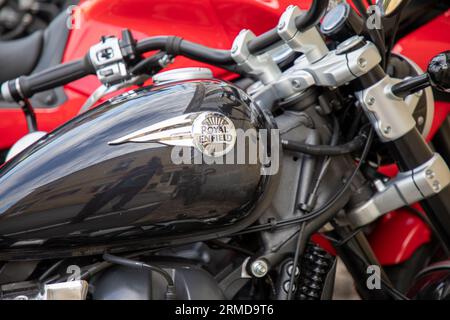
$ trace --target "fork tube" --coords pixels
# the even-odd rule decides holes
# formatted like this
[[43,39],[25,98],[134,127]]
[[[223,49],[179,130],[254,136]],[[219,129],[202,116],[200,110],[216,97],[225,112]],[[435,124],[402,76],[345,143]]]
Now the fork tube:
[[[402,137],[396,140],[391,143],[391,148],[398,163],[401,171],[407,171],[412,170],[425,163],[433,157],[433,152],[416,128],[414,128]],[[436,229],[447,245],[447,249],[450,247],[450,186],[448,186],[437,194],[420,202],[427,215]]]

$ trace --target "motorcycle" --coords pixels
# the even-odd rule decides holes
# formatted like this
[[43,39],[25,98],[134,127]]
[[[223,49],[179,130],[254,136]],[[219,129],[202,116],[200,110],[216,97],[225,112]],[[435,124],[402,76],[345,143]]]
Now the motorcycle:
[[73,1],[49,1],[37,0],[25,1],[21,0],[17,1],[5,0],[0,3],[0,40],[2,41],[16,39],[27,36],[35,32],[35,31],[45,29],[48,25],[62,10],[74,4]]
[[[174,36],[158,36],[137,40],[128,29],[119,36],[105,36],[79,59],[2,83],[1,97],[22,107],[30,133],[12,147],[0,172],[0,287],[2,299],[331,299],[338,255],[353,277],[358,292],[363,299],[446,299],[448,294],[440,288],[448,282],[448,247],[450,243],[450,172],[444,159],[447,148],[432,150],[426,141],[433,122],[434,104],[431,88],[447,92],[450,88],[449,51],[435,56],[424,74],[414,62],[390,51],[400,16],[410,1],[382,1],[376,8],[381,14],[379,24],[370,25],[345,1],[328,10],[328,1],[313,1],[308,12],[291,5],[282,14],[276,27],[257,36],[244,28],[234,40],[230,50],[212,48]],[[417,228],[427,240],[424,251],[413,250],[413,266],[396,264],[397,270],[384,269],[368,240],[385,221],[403,221],[390,212],[406,208],[428,228]],[[30,97],[71,83],[89,75],[94,75],[103,85],[81,108],[82,113],[50,133],[39,132]],[[203,66],[164,71],[179,55],[240,75],[227,81],[214,77],[212,70]],[[137,86],[111,98],[97,107],[90,109],[103,95],[132,86]],[[385,246],[397,235],[384,231],[385,238],[376,244]],[[396,175],[384,165],[394,163],[401,171]],[[151,77],[153,85],[141,86]]]

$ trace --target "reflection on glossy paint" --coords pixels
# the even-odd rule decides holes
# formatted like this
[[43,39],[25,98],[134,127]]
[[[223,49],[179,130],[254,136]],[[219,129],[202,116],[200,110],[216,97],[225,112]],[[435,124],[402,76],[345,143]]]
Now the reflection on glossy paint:
[[18,241],[40,239],[46,240],[44,245],[106,243],[123,239],[132,239],[188,235],[209,230],[214,231],[244,221],[253,221],[259,217],[253,214],[253,207],[271,179],[260,175],[260,164],[210,165],[205,164],[177,165],[171,161],[171,146],[155,143],[132,143],[110,146],[108,142],[148,126],[188,112],[218,111],[232,120],[235,126],[244,130],[270,128],[271,124],[261,111],[256,107],[242,91],[221,81],[211,80],[206,81],[194,81],[146,88],[114,98],[109,102],[72,120],[20,154],[5,165],[0,172],[0,248]]

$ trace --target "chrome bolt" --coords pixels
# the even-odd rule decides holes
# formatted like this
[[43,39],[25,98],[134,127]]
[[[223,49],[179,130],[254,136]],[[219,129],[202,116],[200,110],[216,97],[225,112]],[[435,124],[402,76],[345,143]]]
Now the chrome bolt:
[[238,49],[237,45],[236,45],[232,47],[231,52],[232,53],[236,53]]
[[433,190],[436,192],[440,191],[441,187],[440,182],[439,184],[439,180],[438,182],[437,180],[433,182]]
[[300,89],[302,86],[302,82],[299,80],[294,80],[291,82],[293,87],[296,89]]
[[390,133],[392,128],[389,126],[387,126],[383,128],[383,133],[385,134],[389,134]]
[[431,170],[426,170],[426,171],[425,173],[427,178],[429,179],[433,179],[435,177],[435,173]]
[[419,116],[417,120],[417,124],[419,125],[423,125],[425,121],[424,117],[423,116]]
[[260,277],[264,277],[267,273],[269,268],[268,267],[267,263],[263,260],[255,260],[251,265],[251,271],[253,275],[254,276],[260,278]]
[[[290,283],[290,281],[285,281],[283,285],[283,288],[286,293],[289,291]],[[292,286],[292,292],[295,292],[296,291],[296,287],[294,283]]]
[[285,23],[286,22],[282,21],[278,24],[278,29],[280,30],[284,28],[285,27]]
[[[287,268],[287,272],[289,276],[292,274],[293,266],[293,264],[290,264]],[[295,276],[298,276],[300,272],[299,268],[297,266],[295,269]]]
[[368,97],[366,103],[368,103],[366,104],[370,106],[374,104],[375,102],[375,98],[371,96],[372,97]]
[[359,58],[358,60],[358,64],[362,69],[366,68],[367,64],[367,60],[363,58]]

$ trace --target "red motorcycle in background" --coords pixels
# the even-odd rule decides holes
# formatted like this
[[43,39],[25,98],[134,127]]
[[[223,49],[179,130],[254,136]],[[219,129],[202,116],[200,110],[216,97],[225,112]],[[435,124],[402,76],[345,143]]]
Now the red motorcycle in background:
[[[83,58],[90,48],[106,35],[123,37],[122,29],[128,29],[137,41],[153,36],[176,35],[185,39],[208,47],[226,50],[231,48],[234,40],[242,29],[250,29],[257,35],[262,34],[278,23],[279,18],[290,4],[306,10],[311,6],[312,1],[270,0],[195,0],[187,2],[183,0],[83,0],[66,12],[62,13],[44,30],[36,32],[25,38],[0,43],[0,83],[24,75],[34,74],[59,64]],[[405,291],[418,272],[431,262],[440,249],[421,206],[416,204],[396,210],[384,215],[365,230],[369,246],[391,280],[400,291]],[[12,146],[34,126],[37,131],[49,132],[89,109],[126,90],[119,87],[113,92],[103,87],[97,76],[90,75],[65,85],[40,92],[30,98],[36,122],[30,124],[20,106],[14,102],[0,101],[0,149],[5,160]],[[392,50],[386,71],[391,75],[400,78],[421,74],[432,58],[450,47],[450,8],[441,1],[409,1],[400,17],[386,18],[385,24],[399,29],[393,39],[388,33],[383,40]],[[450,165],[450,94],[434,90],[434,109],[427,104],[414,115],[420,131]],[[180,56],[171,63],[167,61],[167,70],[191,67],[210,68],[215,78],[233,82],[244,88],[250,87],[238,73],[230,69]],[[382,179],[395,177],[399,171],[396,164],[378,155],[380,165],[372,174]],[[322,232],[318,232],[311,238],[331,255],[339,255],[346,264],[350,258],[333,246]],[[353,10],[366,19],[371,18],[366,9],[372,2],[354,1]],[[349,262],[347,266],[354,279],[366,277]],[[288,55],[293,53],[275,52],[274,55]],[[152,84],[151,80],[144,79],[142,84]],[[433,99],[430,88],[426,99]]]

